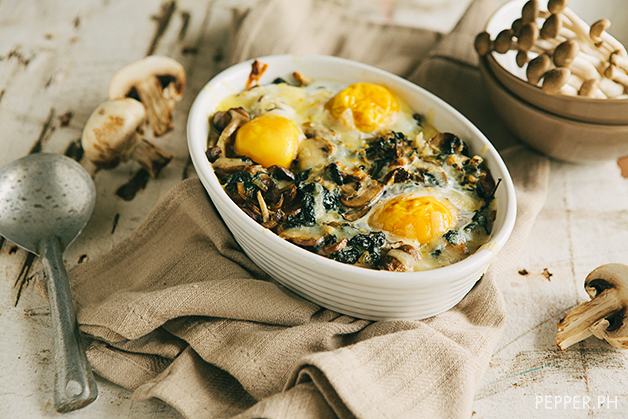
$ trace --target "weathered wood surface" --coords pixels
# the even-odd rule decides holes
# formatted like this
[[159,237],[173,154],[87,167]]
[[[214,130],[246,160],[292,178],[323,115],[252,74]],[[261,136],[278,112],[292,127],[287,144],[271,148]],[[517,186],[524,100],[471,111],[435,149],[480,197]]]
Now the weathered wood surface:
[[[225,63],[232,8],[253,4],[257,0],[163,0],[73,0],[55,1],[17,0],[0,2],[0,166],[35,151],[66,153],[78,159],[94,174],[98,197],[94,215],[79,239],[68,248],[64,257],[69,268],[101,255],[130,234],[167,191],[179,181],[195,174],[189,163],[185,135],[185,117],[195,94]],[[517,267],[499,282],[509,309],[509,321],[476,397],[474,418],[538,418],[625,417],[628,410],[628,355],[592,338],[563,353],[554,344],[556,324],[568,309],[586,298],[581,282],[593,268],[608,262],[628,262],[628,183],[614,163],[592,166],[580,166],[552,162],[550,194]],[[133,162],[111,171],[96,171],[77,154],[75,144],[91,111],[105,99],[109,79],[117,69],[151,52],[171,56],[185,65],[188,75],[185,98],[175,111],[175,130],[153,142],[176,156],[157,179],[147,179]],[[42,271],[40,261],[0,238],[0,418],[57,417],[52,404],[52,379],[51,326],[46,302],[32,287]],[[116,418],[179,418],[179,414],[161,402],[133,403],[131,393],[99,378],[100,398],[90,406],[65,417]],[[408,15],[377,15],[391,1],[341,1],[349,8],[384,19],[403,21]],[[133,179],[142,186],[131,200],[116,196],[117,189]],[[423,19],[420,24],[440,23],[450,30],[452,15],[439,10],[436,19]],[[557,403],[557,397],[581,398],[580,406]],[[15,306],[18,289],[14,284],[24,281],[20,302]],[[608,397],[607,404],[598,408],[598,397]],[[444,2],[457,11],[460,3]],[[583,396],[591,399],[587,407],[582,404]],[[422,0],[426,5],[436,4],[434,0]]]

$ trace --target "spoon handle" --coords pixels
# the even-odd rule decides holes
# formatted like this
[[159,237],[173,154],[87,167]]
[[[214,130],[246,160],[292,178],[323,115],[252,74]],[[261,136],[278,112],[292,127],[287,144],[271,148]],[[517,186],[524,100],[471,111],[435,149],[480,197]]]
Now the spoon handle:
[[53,236],[45,236],[39,244],[40,255],[47,277],[47,286],[53,330],[55,361],[55,372],[54,395],[56,410],[61,413],[72,411],[86,406],[95,400],[98,394],[96,383],[84,350],[81,345],[81,341],[73,305],[67,272],[64,266],[60,244],[57,238]]

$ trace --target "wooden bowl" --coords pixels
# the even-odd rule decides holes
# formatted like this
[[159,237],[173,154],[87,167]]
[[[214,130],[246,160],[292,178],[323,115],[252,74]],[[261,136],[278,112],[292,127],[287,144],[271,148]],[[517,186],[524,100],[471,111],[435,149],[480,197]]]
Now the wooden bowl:
[[[510,51],[505,54],[491,53],[486,56],[486,61],[496,79],[511,92],[520,98],[536,107],[559,116],[580,121],[604,124],[624,125],[628,124],[628,99],[599,99],[571,96],[545,94],[540,87],[528,83],[525,74],[525,68],[519,68],[515,62],[516,51]],[[504,29],[509,28],[514,20],[521,16],[521,9],[527,0],[514,0],[505,4],[495,12],[488,22],[486,28],[492,39]],[[591,23],[601,17],[597,15],[587,16],[587,14],[592,14],[591,9],[578,4],[583,1],[571,1],[569,7],[575,10],[586,21]],[[622,17],[628,18],[628,7],[618,9],[623,15],[610,17],[617,22],[622,22]],[[580,6],[582,11],[577,11]]]
[[615,125],[583,122],[558,116],[526,102],[509,91],[496,77],[489,66],[487,57],[480,57],[480,69],[482,77],[489,99],[498,115],[512,133],[529,146],[553,158],[576,163],[589,163],[615,160],[620,157],[628,155],[628,125]]

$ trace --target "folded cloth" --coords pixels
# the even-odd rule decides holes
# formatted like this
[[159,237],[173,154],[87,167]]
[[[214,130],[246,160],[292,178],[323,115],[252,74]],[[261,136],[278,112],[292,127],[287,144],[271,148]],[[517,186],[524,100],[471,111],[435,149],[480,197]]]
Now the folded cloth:
[[[481,280],[455,308],[427,320],[374,322],[349,317],[324,309],[282,288],[247,258],[220,219],[198,179],[186,180],[171,190],[132,235],[98,259],[76,267],[70,274],[80,330],[90,337],[88,357],[96,373],[131,390],[136,400],[159,398],[190,418],[462,418],[471,416],[473,396],[504,325],[505,307],[495,281],[512,266],[544,199],[547,187],[548,160],[522,146],[504,148],[514,143],[510,135],[501,128],[481,92],[477,68],[450,52],[472,48],[472,38],[494,5],[493,1],[475,1],[452,35],[457,41],[452,50],[447,36],[425,60],[398,59],[398,72],[435,91],[466,113],[502,147],[502,154],[513,176],[518,196],[518,219],[510,240]],[[299,45],[306,43],[317,33],[341,33],[346,46],[356,41],[340,20],[331,20],[328,27],[326,16],[335,5],[321,0],[265,0],[242,19],[236,40],[237,60],[265,54],[275,44],[260,39],[259,33],[270,34],[286,13],[300,24],[281,28],[281,38],[309,34]],[[377,50],[371,50],[372,57],[382,56],[382,50],[406,29],[380,30]],[[345,50],[328,40],[309,52],[334,54]],[[292,52],[288,43],[281,52]]]

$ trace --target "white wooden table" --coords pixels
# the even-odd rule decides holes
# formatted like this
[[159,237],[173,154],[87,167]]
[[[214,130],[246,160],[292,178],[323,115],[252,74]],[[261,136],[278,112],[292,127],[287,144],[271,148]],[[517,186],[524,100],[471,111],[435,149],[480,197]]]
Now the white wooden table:
[[[258,0],[182,0],[176,1],[72,0],[56,1],[14,0],[0,3],[0,167],[36,150],[70,154],[91,111],[105,99],[109,79],[117,69],[151,52],[171,56],[185,65],[188,75],[185,98],[175,111],[175,130],[154,142],[176,156],[157,179],[150,179],[130,201],[116,196],[116,190],[136,176],[139,168],[130,162],[110,171],[98,171],[94,176],[98,197],[93,217],[79,238],[64,253],[68,269],[102,254],[129,235],[170,188],[195,172],[189,163],[185,135],[186,114],[196,93],[225,64],[232,7],[249,6]],[[567,310],[586,297],[581,285],[587,273],[606,262],[628,262],[628,180],[621,177],[615,162],[594,166],[581,166],[552,162],[550,193],[517,267],[499,282],[509,310],[508,324],[476,395],[474,418],[534,418],[626,417],[628,409],[628,355],[592,338],[566,352],[559,351],[554,343],[557,322]],[[51,324],[47,304],[32,286],[42,274],[41,262],[4,240],[0,250],[0,418],[58,418],[52,403],[53,362]],[[383,7],[390,7],[390,1],[336,0],[370,17],[426,26],[438,21],[441,28],[452,28],[465,3],[452,1],[439,3],[434,0],[397,0],[396,7],[404,7],[405,13],[380,14]],[[177,418],[181,415],[160,402],[135,403],[130,392],[98,378],[100,396],[91,406],[64,416],[98,418]],[[23,282],[18,305],[16,282]],[[413,10],[418,13],[415,19],[408,19]],[[89,163],[81,161],[91,171]]]

